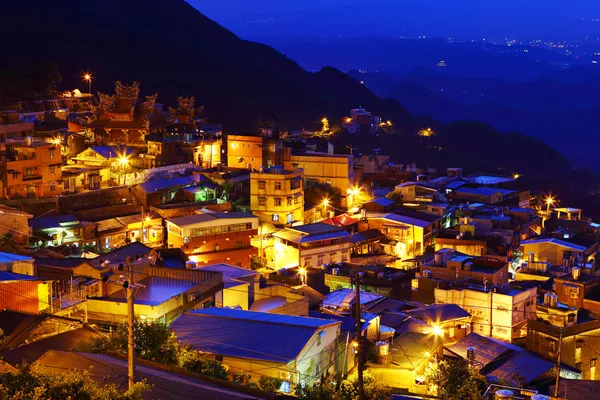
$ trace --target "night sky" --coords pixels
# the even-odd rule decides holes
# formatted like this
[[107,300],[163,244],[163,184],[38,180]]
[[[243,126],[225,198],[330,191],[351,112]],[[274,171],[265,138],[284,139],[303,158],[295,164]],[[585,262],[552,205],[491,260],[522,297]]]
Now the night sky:
[[513,37],[520,39],[569,40],[586,35],[600,35],[600,21],[593,21],[600,17],[600,2],[585,0],[566,1],[562,0],[418,0],[276,0],[189,0],[190,3],[206,15],[243,37],[255,37],[277,35],[311,36],[322,37],[374,35],[453,37],[459,39],[471,39]]

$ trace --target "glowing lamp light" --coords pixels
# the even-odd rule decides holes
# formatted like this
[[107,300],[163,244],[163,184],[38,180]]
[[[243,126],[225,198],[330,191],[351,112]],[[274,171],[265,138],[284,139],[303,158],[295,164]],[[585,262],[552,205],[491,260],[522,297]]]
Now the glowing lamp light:
[[141,321],[142,320],[146,320],[147,318],[147,316],[143,314],[141,315],[140,316]]
[[520,174],[516,173],[514,175],[513,173],[513,178],[516,179],[518,179],[520,176]]
[[358,343],[357,341],[352,341],[352,347],[357,348],[359,344]]
[[92,78],[91,74],[87,73],[85,75],[84,73],[83,79],[86,81],[90,81]]
[[350,123],[352,122],[352,118],[351,117],[347,117],[345,120],[346,123]]
[[554,203],[554,199],[551,197],[549,197],[545,199],[546,203],[548,206],[553,204]]
[[145,219],[146,222],[148,222],[152,219],[148,216],[146,216]]
[[120,157],[119,160],[119,164],[123,165],[123,166],[127,165],[129,161],[128,160],[126,157]]
[[324,199],[322,204],[323,204],[324,207],[328,207],[329,205],[329,199]]
[[434,325],[433,328],[432,333],[437,336],[443,336],[443,331],[438,325]]

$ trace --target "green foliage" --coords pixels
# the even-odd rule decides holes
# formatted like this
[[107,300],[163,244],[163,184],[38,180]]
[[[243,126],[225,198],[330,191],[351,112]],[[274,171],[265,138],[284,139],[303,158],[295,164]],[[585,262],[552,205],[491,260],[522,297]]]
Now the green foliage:
[[436,367],[428,372],[428,378],[437,390],[437,396],[444,399],[451,400],[480,400],[487,387],[487,383],[485,377],[469,367],[466,361],[462,360],[439,361]]
[[402,200],[402,196],[401,192],[395,190],[390,192],[385,196],[385,197],[390,200],[397,202]]
[[259,378],[258,387],[262,390],[270,393],[274,393],[278,392],[279,389],[283,383],[282,379],[275,378],[264,376],[263,376]]
[[250,262],[250,269],[253,270],[258,270],[267,266],[266,260],[262,259],[258,256],[252,256]]
[[0,71],[0,99],[10,100],[35,100],[53,90],[61,79],[60,73],[57,65],[52,63],[31,62],[27,64],[12,68],[4,69]]
[[[138,321],[134,325],[135,335],[134,339],[135,343],[136,357],[162,364],[180,367],[190,371],[219,379],[227,379],[228,375],[227,371],[220,362],[206,358],[199,352],[178,342],[172,331],[163,323],[159,321]],[[111,336],[105,337],[97,337],[81,343],[77,346],[76,350],[84,352],[103,354],[114,352],[123,355],[127,355],[128,335],[128,327],[124,325],[117,328]]]
[[55,375],[50,375],[34,371],[29,365],[23,364],[16,373],[6,373],[0,376],[0,399],[27,400],[51,400],[62,399],[85,400],[141,400],[144,392],[150,390],[150,386],[144,383],[137,383],[132,391],[121,393],[114,384],[100,387],[91,377],[88,371]]
[[[349,379],[342,381],[339,385],[335,385],[331,380],[325,379],[319,384],[312,386],[307,386],[303,388],[299,386],[296,387],[296,395],[302,400],[357,400],[359,397],[357,380],[358,378],[356,375]],[[388,400],[392,392],[388,388],[379,383],[376,378],[367,371],[364,371],[363,378],[366,398],[373,400]]]

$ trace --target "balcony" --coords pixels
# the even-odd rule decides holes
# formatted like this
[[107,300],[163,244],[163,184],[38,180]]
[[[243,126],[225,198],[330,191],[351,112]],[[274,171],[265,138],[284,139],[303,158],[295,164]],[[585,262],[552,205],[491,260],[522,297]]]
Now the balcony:
[[42,179],[42,175],[40,174],[33,174],[31,175],[24,175],[22,178],[23,181],[31,181],[40,180]]

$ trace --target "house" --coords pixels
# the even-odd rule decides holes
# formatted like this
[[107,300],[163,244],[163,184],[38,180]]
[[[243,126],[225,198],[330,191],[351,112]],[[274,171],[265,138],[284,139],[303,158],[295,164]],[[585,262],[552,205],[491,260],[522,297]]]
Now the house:
[[[322,309],[330,313],[341,315],[345,314],[349,315],[354,312],[356,293],[355,289],[346,288],[342,288],[334,291],[325,296],[322,302]],[[376,294],[360,291],[360,304],[366,308],[370,305],[382,300],[384,297]]]
[[475,352],[475,367],[489,379],[502,380],[511,384],[520,385],[524,384],[528,386],[534,382],[542,379],[551,374],[556,364],[536,355],[518,346],[480,335],[476,333],[472,333],[457,342],[444,348],[456,357],[469,361],[468,356],[469,348]]
[[381,349],[377,362],[368,362],[367,367],[375,379],[388,387],[406,389],[412,393],[427,394],[428,390],[426,372],[428,365],[436,359],[441,357],[443,352],[443,341],[439,335],[427,334],[405,330],[390,343],[385,345],[381,342],[381,347],[387,347],[388,353]]
[[50,244],[54,246],[69,245],[73,247],[81,249],[85,246],[95,249],[97,244],[96,241],[96,230],[97,224],[84,221],[79,221],[74,215],[58,215],[60,216],[44,217],[30,220],[33,236],[41,242]]
[[491,187],[465,187],[463,186],[454,191],[453,196],[454,198],[466,201],[475,202],[491,205],[501,203],[507,198],[515,195],[516,191]]
[[446,284],[434,289],[436,304],[456,304],[472,315],[472,332],[509,342],[527,336],[527,319],[535,311],[537,292],[537,283],[521,281],[498,286],[491,287],[471,281],[465,281]]
[[4,237],[10,236],[11,241],[13,241],[19,244],[28,244],[29,238],[32,234],[28,222],[34,216],[18,209],[1,204],[0,204],[0,234]]
[[[277,134],[269,136],[267,130],[260,135],[227,135],[227,164],[229,167],[240,168],[257,171],[262,167],[270,168],[269,167],[282,165],[281,161],[282,143]],[[286,166],[286,169],[293,169]]]
[[295,289],[286,286],[277,284],[268,284],[261,282],[259,273],[254,271],[222,263],[196,267],[195,270],[223,273],[224,286],[222,291],[216,294],[215,306],[220,307],[273,313],[277,314],[298,315],[308,315],[309,299]]
[[28,256],[19,255],[14,253],[0,252],[0,271],[4,271],[27,275],[31,276],[35,276],[37,271],[34,265],[34,259]]
[[311,385],[319,381],[322,375],[336,375],[337,343],[340,332],[341,322],[332,320],[274,314],[241,310],[218,308],[209,308],[187,312],[171,323],[171,328],[180,341],[198,351],[218,357],[233,376],[244,374],[250,375],[252,381],[264,376],[282,379],[292,385],[306,384]]
[[65,165],[62,167],[62,171],[64,183],[64,188],[65,192],[77,193],[77,192],[89,190],[95,190],[108,187],[111,182],[111,172],[109,167],[105,166],[92,166],[79,164],[77,165]]
[[431,333],[443,337],[445,343],[450,342],[455,342],[462,339],[470,333],[471,325],[471,314],[466,311],[456,304],[436,304],[428,306],[405,311],[413,320],[419,320],[425,323],[423,333]]
[[274,265],[275,269],[288,268],[298,266],[310,267],[341,262],[349,261],[350,257],[351,243],[351,235],[343,229],[330,225],[322,223],[310,224],[286,228],[273,234],[275,239],[274,248]]
[[[369,265],[360,267],[361,283],[361,288],[371,293],[396,299],[410,299],[411,293],[411,281],[414,276],[410,272],[378,265]],[[325,266],[325,285],[333,291],[343,288],[352,289],[354,286],[354,274],[358,266],[346,263],[338,263]]]
[[303,185],[304,173],[302,169],[292,170],[284,170],[283,167],[273,167],[267,168],[261,167],[259,172],[251,172],[250,177],[250,207],[254,214],[259,216],[260,220],[264,222],[272,223],[277,226],[287,226],[296,223],[303,223],[304,219],[304,194]]
[[351,208],[353,204],[353,190],[355,187],[355,175],[352,155],[321,153],[306,153],[292,154],[291,148],[285,148],[282,156],[284,169],[295,170],[300,168],[304,170],[305,188],[318,187],[321,185],[328,185],[340,191],[342,208],[346,207]]
[[508,282],[509,277],[508,272],[508,262],[495,258],[483,256],[470,256],[457,252],[452,249],[443,249],[436,252],[433,260],[424,263],[418,267],[421,276],[425,278],[432,278],[446,280],[459,280],[467,278],[481,282],[487,282],[490,286],[495,285],[502,285]]
[[395,186],[395,192],[399,193],[403,202],[408,203],[429,203],[433,202],[440,203],[447,203],[449,200],[435,189],[419,182],[405,182]]
[[363,203],[361,207],[363,209],[370,213],[379,213],[392,212],[396,207],[395,201],[383,197],[379,197],[367,202]]
[[146,169],[170,165],[181,164],[192,161],[192,159],[181,149],[179,141],[169,138],[154,138],[147,140],[147,152],[143,154],[140,154],[141,162]]
[[599,240],[586,240],[578,238],[571,239],[567,233],[567,237],[558,238],[554,237],[546,237],[521,241],[521,247],[523,254],[534,253],[536,259],[549,262],[556,265],[562,265],[565,259],[570,260],[572,257],[585,262],[594,257],[598,249]]
[[[559,398],[567,398],[570,400],[589,400],[597,397],[600,392],[600,382],[593,380],[569,379],[561,379],[559,382],[558,394]],[[550,386],[549,391],[554,394],[555,386]]]
[[366,218],[359,222],[359,231],[373,229],[377,229],[382,232],[389,241],[384,248],[385,253],[393,255],[403,259],[408,259],[423,254],[425,248],[431,244],[435,235],[437,234],[437,228],[440,218],[420,212],[412,212],[410,216],[396,213],[367,213]]
[[38,314],[52,309],[52,282],[37,277],[6,271],[0,271],[0,310],[9,310],[33,314]]
[[[136,313],[141,319],[158,320],[168,324],[185,311],[200,306],[207,306],[215,304],[215,296],[223,287],[223,278],[221,272],[182,269],[154,266],[152,257],[142,257],[132,262],[135,283],[137,287],[134,300]],[[125,322],[127,315],[127,301],[122,282],[117,274],[105,274],[106,295],[87,299],[87,313],[89,321],[95,323],[113,325]]]
[[156,176],[150,178],[144,182],[137,185],[131,189],[144,208],[147,208],[171,202],[176,198],[176,194],[182,189],[211,182],[207,178],[199,174],[193,174],[189,175],[178,175],[167,177]]
[[6,144],[6,154],[1,164],[2,173],[0,177],[2,188],[2,196],[11,199],[26,198],[31,199],[42,197],[58,196],[63,192],[62,173],[61,167],[62,161],[59,145],[52,142],[34,140],[29,137],[22,141],[11,142]]
[[200,171],[202,175],[207,178],[223,187],[228,187],[230,188],[228,192],[227,197],[232,201],[242,198],[248,199],[250,195],[250,170],[243,168],[224,167],[220,165],[220,166]]
[[102,145],[104,146],[96,145],[98,146],[93,146],[86,149],[72,158],[72,162],[77,165],[83,165],[97,167],[102,167],[119,168],[119,164],[122,164],[122,160],[131,158],[134,154],[134,150],[131,148],[123,146],[114,146]]
[[195,263],[229,263],[244,267],[249,267],[251,257],[258,254],[258,250],[251,245],[251,238],[258,233],[258,217],[244,212],[231,212],[229,213],[206,213],[166,220],[168,236],[167,242],[169,247],[180,247]]

